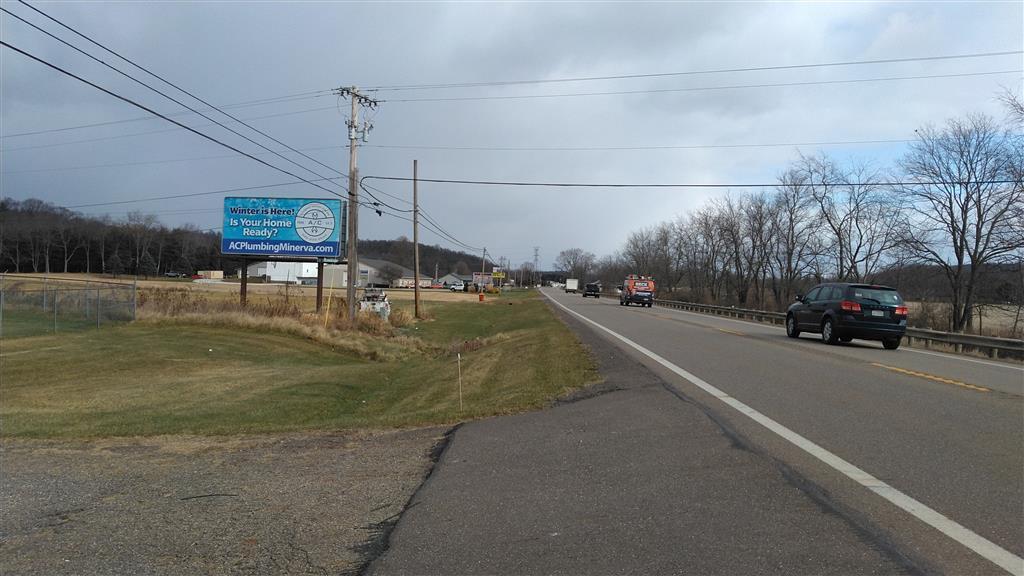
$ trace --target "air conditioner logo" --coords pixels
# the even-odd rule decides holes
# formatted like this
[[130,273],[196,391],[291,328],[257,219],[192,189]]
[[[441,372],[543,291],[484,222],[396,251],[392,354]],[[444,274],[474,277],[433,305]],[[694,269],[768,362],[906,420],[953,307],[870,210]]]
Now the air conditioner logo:
[[295,229],[300,238],[307,242],[315,244],[320,243],[331,237],[336,225],[335,218],[333,213],[328,206],[319,202],[310,202],[302,206],[295,215]]

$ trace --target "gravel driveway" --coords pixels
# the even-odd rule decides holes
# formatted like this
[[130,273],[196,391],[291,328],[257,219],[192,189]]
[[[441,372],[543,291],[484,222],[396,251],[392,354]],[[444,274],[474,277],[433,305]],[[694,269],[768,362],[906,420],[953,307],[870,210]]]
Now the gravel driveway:
[[383,545],[383,536],[430,469],[432,453],[444,438],[445,427],[384,432],[228,437],[167,437],[73,442],[5,440],[0,445],[0,562],[4,574],[325,574],[356,573]]

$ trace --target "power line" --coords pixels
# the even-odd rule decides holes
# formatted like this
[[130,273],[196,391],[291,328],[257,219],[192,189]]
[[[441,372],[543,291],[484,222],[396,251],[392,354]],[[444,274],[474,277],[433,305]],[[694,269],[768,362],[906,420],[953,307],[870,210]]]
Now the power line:
[[[489,146],[442,146],[420,145],[376,145],[364,144],[360,146],[384,149],[436,150],[449,151],[473,151],[518,152],[538,151],[543,152],[584,151],[637,151],[750,148],[771,147],[864,145],[914,142],[914,139],[876,139],[874,140],[848,140],[777,143],[751,143],[704,145],[599,146],[579,147],[567,146],[529,147]],[[61,167],[3,171],[0,175],[66,171],[102,168],[127,167],[192,161],[238,158],[233,154],[156,160]],[[346,148],[342,145],[299,148],[304,152]],[[387,193],[377,188],[367,185],[371,189],[406,203],[410,202]],[[264,155],[264,153],[255,153],[255,155]]]
[[714,145],[660,145],[638,146],[552,146],[530,147],[498,146],[445,146],[423,145],[396,145],[368,144],[363,146],[377,148],[390,149],[433,150],[468,151],[540,151],[545,152],[552,151],[635,151],[736,148],[807,146],[859,145],[897,143],[908,143],[916,140],[910,139],[876,139],[872,140],[843,140],[810,142],[722,144]]
[[519,95],[418,98],[382,100],[389,103],[504,100],[543,99],[570,97],[578,97],[693,92],[756,88],[792,87],[818,85],[833,85],[859,83],[930,79],[940,79],[1020,73],[1022,69],[934,75],[902,76],[834,80],[752,84],[704,87],[653,89],[637,90],[570,93]]
[[[456,244],[473,251],[480,251],[484,248],[472,246],[461,241],[441,226],[421,205],[419,209],[420,214],[424,217],[424,219],[438,229],[435,232],[444,236]],[[361,180],[359,184],[361,188],[373,197],[377,199],[373,194],[369,192],[368,188],[390,197],[408,204],[412,203],[395,195],[389,193],[385,191],[367,184]],[[392,209],[403,212],[412,212],[412,210],[400,210],[392,206],[386,205]]]
[[[235,109],[269,104],[284,103],[330,96],[330,90],[320,90],[281,96],[221,105],[220,108],[227,109]],[[17,133],[0,135],[0,138],[10,138],[52,133],[121,124],[153,120],[153,116],[147,116],[85,124]],[[173,117],[188,116],[191,112],[183,111],[167,115]]]
[[[687,88],[673,89],[557,94],[504,96],[401,99],[384,101],[389,103],[493,100],[542,99],[564,97],[612,95],[642,94],[649,93],[708,91],[731,89],[795,86],[821,84],[850,83],[918,79],[941,78],[1018,73],[1022,70],[1001,71],[944,75],[842,80],[798,83],[786,83]],[[176,128],[156,130],[54,143],[10,148],[4,148],[0,151],[5,152],[48,148],[110,140],[161,133],[174,132]],[[337,111],[336,106],[327,106],[251,117],[244,119],[248,121],[273,118],[324,111]],[[387,148],[382,145],[364,145],[370,147]],[[199,125],[200,129],[213,125]],[[452,149],[463,149],[460,147],[452,147]]]
[[[219,126],[272,153],[288,162],[321,178],[324,176],[312,170],[212,118],[179,100],[96,57],[0,6],[0,10],[12,16],[20,21],[80,53],[129,79],[207,119],[215,123]],[[24,5],[75,34],[175,89],[212,108],[267,138],[337,173],[339,172],[281,142],[268,134],[252,127],[197,96],[145,68],[51,16],[32,6],[23,0],[18,0]]]
[[204,133],[187,126],[127,97],[120,95],[47,61],[18,48],[0,39],[0,44],[42,64],[101,91],[116,98],[164,119],[204,138],[250,158],[266,166],[303,181],[331,194],[338,195],[338,193],[330,190],[279,167],[273,165]]
[[914,57],[804,64],[730,68],[658,73],[600,76],[548,79],[483,82],[471,82],[435,84],[379,86],[370,88],[371,90],[386,91],[416,90],[534,84],[578,82],[666,77],[743,72],[851,66],[881,64],[980,58],[1009,55],[1018,55],[1024,53],[1020,50],[920,57]]
[[[128,134],[116,135],[47,144],[0,149],[0,152],[7,152],[56,147],[60,146],[96,142],[153,134],[173,132],[179,131],[177,127],[167,129],[151,130]],[[337,106],[329,106],[288,112],[250,117],[245,119],[248,121],[281,117],[330,110],[337,111]],[[211,123],[197,126],[197,128],[202,128],[214,126],[217,124]]]
[[[761,183],[645,183],[641,184],[607,183],[536,182],[442,179],[417,178],[419,182],[520,187],[556,187],[579,188],[766,188],[780,186],[778,182],[765,184]],[[1017,180],[979,180],[975,181],[938,181],[916,182],[891,181],[873,182],[843,182],[827,183],[827,185],[834,186],[854,185],[861,186],[891,187],[900,186],[984,184],[1016,184]],[[407,177],[381,176],[362,176],[363,180],[372,179],[394,181],[412,181]],[[815,185],[813,182],[806,185]]]
[[[286,186],[307,183],[305,180],[297,180],[292,182],[222,189],[203,192],[159,196],[117,201],[83,204],[66,207],[71,209],[104,206],[108,206],[128,204],[162,200],[175,199],[222,194]],[[340,177],[336,178],[326,178],[319,181],[329,181],[340,180]]]

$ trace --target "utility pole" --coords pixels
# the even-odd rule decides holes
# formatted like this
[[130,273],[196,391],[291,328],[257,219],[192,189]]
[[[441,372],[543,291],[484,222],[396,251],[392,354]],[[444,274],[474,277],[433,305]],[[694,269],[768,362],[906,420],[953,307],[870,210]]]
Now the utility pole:
[[366,122],[360,126],[358,118],[359,107],[376,108],[380,103],[362,94],[354,87],[338,88],[333,92],[339,96],[349,98],[351,103],[350,117],[346,124],[348,128],[349,150],[348,216],[347,253],[347,270],[348,278],[346,294],[349,320],[354,321],[356,317],[356,284],[359,278],[357,245],[358,239],[358,193],[357,140],[366,140],[367,133],[372,130],[372,125]]
[[414,253],[414,315],[416,319],[420,319],[420,266],[418,236],[418,217],[419,213],[418,204],[418,160],[414,159],[413,162],[413,231]]

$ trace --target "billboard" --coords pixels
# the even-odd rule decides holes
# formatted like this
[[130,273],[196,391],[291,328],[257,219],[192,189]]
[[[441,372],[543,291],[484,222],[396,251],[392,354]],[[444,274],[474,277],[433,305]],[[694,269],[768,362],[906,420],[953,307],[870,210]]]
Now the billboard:
[[221,253],[225,255],[252,255],[309,258],[339,258],[345,249],[343,240],[346,236],[345,202],[335,199],[308,199],[252,197],[226,197],[224,201],[224,214]]

